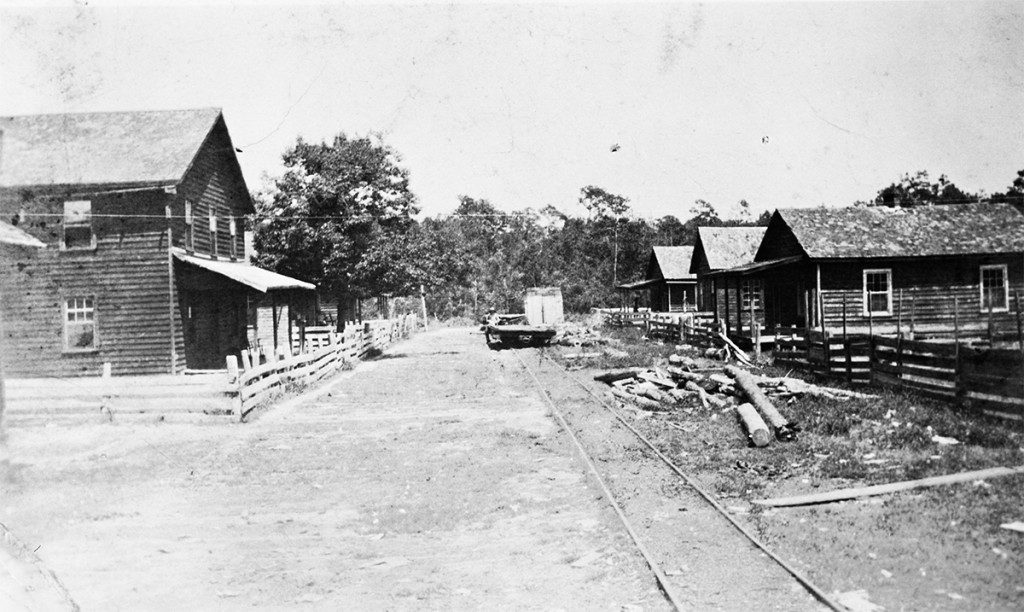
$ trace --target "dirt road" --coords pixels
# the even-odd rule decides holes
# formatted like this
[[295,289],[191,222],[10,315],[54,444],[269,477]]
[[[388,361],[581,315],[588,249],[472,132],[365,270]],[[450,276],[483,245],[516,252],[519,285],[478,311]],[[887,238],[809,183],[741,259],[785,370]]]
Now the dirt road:
[[2,486],[1,519],[60,576],[83,610],[400,610],[404,609],[663,610],[668,608],[641,559],[575,458],[566,436],[557,430],[511,352],[488,352],[480,336],[463,329],[421,334],[336,379],[316,396],[283,403],[247,425],[125,424],[23,428],[10,431],[13,470]]

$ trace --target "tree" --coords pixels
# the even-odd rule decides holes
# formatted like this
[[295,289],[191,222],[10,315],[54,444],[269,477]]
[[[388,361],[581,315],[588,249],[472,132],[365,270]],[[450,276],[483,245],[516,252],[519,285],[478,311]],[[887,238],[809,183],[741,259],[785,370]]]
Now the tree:
[[1017,175],[1010,186],[1002,193],[996,193],[991,196],[990,201],[995,202],[1003,202],[1013,204],[1024,211],[1024,169],[1017,171]]
[[896,207],[911,207],[927,205],[965,203],[977,201],[979,196],[962,191],[945,175],[941,175],[936,183],[932,183],[926,170],[916,172],[913,176],[908,173],[903,175],[898,183],[893,183],[877,192],[876,198],[869,205]]
[[404,235],[414,224],[411,216],[418,211],[408,183],[408,171],[400,166],[400,157],[377,136],[352,138],[341,133],[330,143],[311,144],[299,139],[283,156],[285,171],[263,194],[257,195],[254,243],[260,265],[317,284],[321,291],[337,297],[340,311],[354,299],[391,292],[408,287],[410,280],[407,271],[388,269],[394,252],[388,245],[404,244]]
[[617,286],[618,280],[619,225],[629,212],[628,198],[608,192],[600,187],[590,185],[582,188],[579,201],[587,210],[592,220],[599,226],[610,226],[610,231],[613,250],[612,263],[612,287]]

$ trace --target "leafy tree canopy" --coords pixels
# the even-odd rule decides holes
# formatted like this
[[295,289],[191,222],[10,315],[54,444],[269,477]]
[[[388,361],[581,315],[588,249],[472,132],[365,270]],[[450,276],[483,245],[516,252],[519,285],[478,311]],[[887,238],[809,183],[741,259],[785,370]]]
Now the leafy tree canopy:
[[877,192],[875,199],[867,204],[876,206],[909,207],[927,205],[968,203],[978,201],[979,195],[965,192],[959,188],[945,175],[940,175],[938,181],[931,182],[928,171],[921,170],[912,175],[908,173],[903,175],[899,182],[893,183]]
[[352,138],[341,133],[330,143],[308,143],[300,138],[284,155],[285,171],[273,184],[267,193],[256,195],[258,221],[255,225],[254,240],[259,264],[285,274],[315,283],[325,292],[367,296],[394,291],[410,281],[408,270],[384,270],[393,259],[396,244],[407,244],[403,236],[413,224],[412,215],[418,212],[414,196],[409,189],[408,171],[400,165],[399,156],[377,136]]

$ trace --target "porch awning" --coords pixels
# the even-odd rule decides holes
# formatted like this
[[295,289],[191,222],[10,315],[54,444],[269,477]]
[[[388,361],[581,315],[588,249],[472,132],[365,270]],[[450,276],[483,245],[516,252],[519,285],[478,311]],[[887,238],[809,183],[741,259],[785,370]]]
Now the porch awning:
[[734,275],[746,275],[802,261],[804,258],[803,254],[789,257],[747,264],[728,269],[718,270],[708,273],[708,276],[712,277]]
[[0,221],[0,244],[5,244],[36,248],[44,248],[45,244],[19,228],[2,221]]
[[174,257],[181,261],[215,273],[264,293],[269,290],[290,289],[300,289],[315,290],[316,285],[244,263],[219,260],[212,260],[180,253],[175,250]]
[[637,281],[629,283],[624,283],[616,286],[617,289],[624,290],[633,290],[644,289],[663,281],[663,279],[648,279],[646,280]]

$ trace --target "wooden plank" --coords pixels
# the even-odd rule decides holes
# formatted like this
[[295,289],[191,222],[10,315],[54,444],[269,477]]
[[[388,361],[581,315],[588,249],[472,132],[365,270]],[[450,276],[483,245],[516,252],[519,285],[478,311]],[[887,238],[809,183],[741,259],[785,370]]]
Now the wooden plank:
[[850,488],[820,493],[781,498],[754,500],[755,504],[774,507],[788,507],[828,503],[891,493],[925,487],[937,486],[1024,474],[1024,465],[1012,468],[999,467],[960,473],[865,487]]
[[256,395],[264,391],[279,385],[281,381],[280,377],[276,374],[271,375],[252,384],[239,388],[239,393],[244,402]]
[[970,376],[962,376],[961,381],[964,389],[971,391],[1014,398],[1024,398],[1024,382],[1018,377],[984,377],[974,375]]

